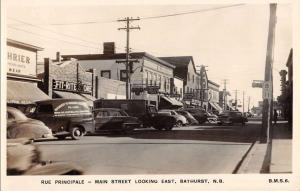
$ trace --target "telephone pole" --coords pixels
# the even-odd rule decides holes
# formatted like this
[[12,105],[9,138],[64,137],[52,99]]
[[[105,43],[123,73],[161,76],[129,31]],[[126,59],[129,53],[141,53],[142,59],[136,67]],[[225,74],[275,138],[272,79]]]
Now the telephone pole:
[[119,63],[125,63],[126,65],[126,99],[131,99],[131,94],[129,90],[130,79],[129,76],[129,62],[139,62],[136,60],[130,60],[130,50],[129,46],[130,30],[132,30],[136,29],[140,30],[140,27],[134,27],[130,26],[130,22],[133,21],[140,20],[140,18],[132,18],[126,17],[126,18],[118,20],[118,22],[126,22],[126,27],[122,28],[118,28],[118,30],[126,30],[126,39],[127,37],[126,44],[126,60],[118,61],[116,62]]
[[225,112],[227,109],[227,93],[226,86],[228,79],[224,79],[223,81],[224,85],[223,94],[223,100],[224,104],[223,102],[223,108]]
[[263,92],[263,111],[262,122],[261,137],[260,142],[263,143],[269,143],[270,139],[270,132],[272,121],[272,117],[271,119],[272,113],[273,91],[273,82],[272,69],[274,53],[274,41],[275,37],[276,15],[276,8],[277,4],[272,3],[270,6],[269,30],[268,34],[267,51],[265,67],[265,70],[264,83],[268,83],[268,88],[266,92],[267,92],[266,97]]
[[243,90],[243,115],[244,113],[244,96],[245,92]]
[[250,95],[248,98],[248,112],[250,112]]
[[237,94],[238,90],[234,90],[235,94],[235,110],[237,110]]

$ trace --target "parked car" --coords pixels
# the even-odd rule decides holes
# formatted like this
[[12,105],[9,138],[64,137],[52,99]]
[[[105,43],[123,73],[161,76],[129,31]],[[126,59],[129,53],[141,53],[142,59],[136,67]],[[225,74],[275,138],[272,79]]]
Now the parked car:
[[33,119],[26,117],[26,115],[19,110],[15,108],[11,107],[7,107],[7,138],[9,139],[22,138],[26,138],[34,140],[46,138],[48,139],[53,137],[51,130],[42,122],[38,120]]
[[188,122],[188,124],[192,125],[196,125],[200,123],[187,111],[180,110],[176,110],[177,113],[184,116],[187,120]]
[[187,125],[188,123],[187,119],[182,115],[178,114],[175,110],[163,109],[161,110],[159,110],[158,113],[160,115],[165,115],[174,116],[176,119],[176,126],[179,127],[184,126],[182,125]]
[[129,132],[137,128],[140,128],[141,126],[140,122],[139,122],[138,118],[129,116],[126,112],[120,109],[116,108],[99,108],[101,109],[96,109],[93,111],[94,115],[95,125],[95,131],[98,132],[104,131],[113,132]]
[[93,117],[92,112],[89,106],[86,101],[78,99],[50,99],[48,100],[40,101],[36,102],[36,106],[29,115],[31,117],[43,121],[52,131],[55,137],[60,139],[64,139],[68,136],[71,136],[75,140],[80,138],[87,133],[94,133],[95,130]]
[[126,99],[120,100],[99,99],[94,101],[94,109],[103,108],[118,108],[123,110],[131,116],[136,117],[140,120],[144,128],[151,127],[152,127],[158,130],[172,130],[172,129],[176,124],[176,119],[174,116],[166,115],[160,115],[158,114],[156,106],[152,104],[150,104],[148,100],[124,100]]
[[186,108],[182,110],[187,111],[200,123],[198,124],[202,124],[207,121],[207,114],[205,110],[201,108]]
[[37,145],[32,144],[28,139],[7,139],[7,175],[66,175],[82,175],[83,173],[82,169],[78,166],[70,163],[64,162],[49,161],[45,161],[41,160],[42,154]]
[[242,113],[238,111],[225,111],[221,113],[220,113],[218,117],[218,124],[222,125],[223,124],[229,124],[240,123],[244,125],[248,121],[246,117],[244,117]]
[[210,123],[217,123],[218,121],[218,116],[217,115],[210,112],[207,112],[207,121]]

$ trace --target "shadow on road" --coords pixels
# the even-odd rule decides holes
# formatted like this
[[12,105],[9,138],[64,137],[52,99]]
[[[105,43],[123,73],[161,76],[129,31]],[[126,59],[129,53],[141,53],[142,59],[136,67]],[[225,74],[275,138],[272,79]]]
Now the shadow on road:
[[149,129],[142,130],[138,130],[130,134],[124,135],[102,135],[100,136],[115,137],[128,137],[136,139],[157,139],[180,140],[196,140],[215,141],[230,142],[251,143],[256,140],[259,135],[260,131],[260,125],[256,124],[248,124],[245,126],[201,126],[191,129],[185,129],[185,127],[174,129],[171,131],[161,131]]

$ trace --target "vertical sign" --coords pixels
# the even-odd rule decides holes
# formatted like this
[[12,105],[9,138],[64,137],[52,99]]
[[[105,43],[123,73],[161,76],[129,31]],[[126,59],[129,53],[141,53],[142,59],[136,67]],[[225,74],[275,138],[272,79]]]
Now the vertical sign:
[[271,100],[272,98],[272,86],[271,81],[265,81],[263,84],[263,99],[266,99]]

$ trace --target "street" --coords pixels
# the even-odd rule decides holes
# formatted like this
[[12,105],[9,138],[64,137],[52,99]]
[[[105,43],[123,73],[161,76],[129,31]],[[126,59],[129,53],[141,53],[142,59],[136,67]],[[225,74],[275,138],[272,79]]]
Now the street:
[[42,152],[42,157],[44,160],[73,162],[83,168],[85,174],[95,175],[108,174],[212,174],[223,173],[230,174],[234,172],[240,162],[260,133],[261,122],[250,121],[244,126],[237,124],[232,126],[226,125],[220,126],[218,125],[206,124],[199,126],[191,126],[175,128],[171,131],[160,131],[149,129],[139,129],[130,134],[124,135],[112,135],[106,134],[85,136],[80,140],[55,140],[36,142]]

